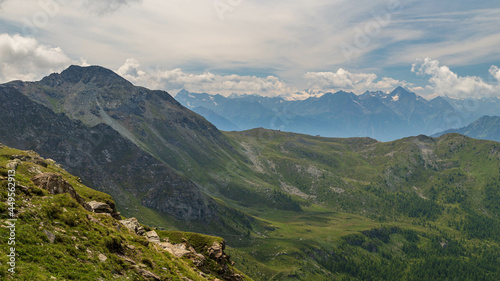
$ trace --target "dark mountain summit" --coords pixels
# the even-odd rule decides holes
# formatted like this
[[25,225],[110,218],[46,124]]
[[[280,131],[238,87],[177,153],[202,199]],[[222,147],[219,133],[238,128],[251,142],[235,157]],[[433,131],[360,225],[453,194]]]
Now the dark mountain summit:
[[[48,108],[32,101],[13,88],[6,86],[0,86],[0,101],[4,106],[0,120],[0,131],[1,141],[10,146],[14,146],[21,149],[38,151],[42,156],[51,158],[59,162],[70,172],[82,178],[85,184],[110,194],[115,198],[118,205],[125,213],[132,214],[134,206],[140,203],[149,206],[183,220],[207,220],[215,215],[209,199],[201,193],[198,187],[185,177],[179,175],[166,165],[145,152],[107,125],[102,123],[92,127],[85,126],[81,121],[71,120],[64,115],[54,113]],[[161,196],[166,192],[170,196]]]

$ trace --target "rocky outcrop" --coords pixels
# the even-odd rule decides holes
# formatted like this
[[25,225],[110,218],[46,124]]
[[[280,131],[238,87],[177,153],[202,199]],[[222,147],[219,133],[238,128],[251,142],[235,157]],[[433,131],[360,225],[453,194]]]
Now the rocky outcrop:
[[[225,253],[225,242],[213,242],[213,244],[209,246],[208,245],[199,252],[186,240],[184,238],[182,243],[171,243],[168,238],[162,240],[155,230],[153,230],[146,232],[144,229],[135,218],[130,218],[125,220],[120,220],[120,223],[123,225],[136,235],[143,236],[160,250],[160,249],[169,253],[178,258],[186,258],[192,261],[196,267],[203,271],[207,270],[208,263],[205,261],[208,259],[215,261],[217,265],[215,270],[217,275],[219,275],[222,279],[230,281],[242,281],[244,280],[243,276],[235,273],[229,266],[235,264],[230,260],[230,256]],[[214,271],[212,267],[209,271]],[[134,265],[136,268],[141,268],[135,265]]]
[[242,281],[245,279],[239,274],[234,273],[234,271],[230,269],[228,265],[234,265],[234,262],[230,261],[230,256],[224,252],[226,246],[224,241],[220,242],[214,242],[207,250],[208,255],[211,259],[215,260],[220,267],[218,271],[219,275],[225,280],[234,281]]
[[14,159],[16,160],[9,161],[6,166],[9,170],[16,170],[19,165],[21,165],[21,161],[18,159]]
[[87,209],[92,212],[97,213],[112,213],[113,211],[111,207],[107,204],[102,202],[92,201],[86,203],[87,205]]
[[[187,249],[186,245],[182,243],[180,244],[173,244],[169,242],[161,242],[157,244],[160,246],[166,251],[177,257],[182,257],[192,253],[194,254],[195,252],[194,253],[189,250]],[[203,259],[204,261],[204,257],[202,255]]]
[[131,218],[127,219],[118,221],[135,234],[138,235],[142,236],[146,233],[144,228],[140,225],[136,218]]
[[46,190],[50,193],[55,195],[60,194],[67,193],[79,203],[83,206],[85,205],[85,201],[80,196],[69,182],[62,178],[61,174],[51,173],[42,173],[31,178],[31,181],[38,187]]
[[157,233],[153,230],[152,231],[146,232],[145,235],[148,240],[153,243],[160,243],[160,238]]
[[60,194],[67,193],[86,209],[89,211],[97,213],[105,213],[116,219],[120,219],[119,213],[114,210],[111,206],[105,203],[95,201],[85,202],[83,198],[75,191],[74,187],[59,174],[53,173],[41,173],[31,178],[31,181],[38,187],[46,190],[50,193],[55,195]]
[[48,161],[37,155],[35,152],[31,151],[30,153],[34,154],[32,155],[13,155],[12,154],[11,159],[15,160],[16,159],[21,160],[19,161],[29,162],[45,167],[49,166],[48,165]]

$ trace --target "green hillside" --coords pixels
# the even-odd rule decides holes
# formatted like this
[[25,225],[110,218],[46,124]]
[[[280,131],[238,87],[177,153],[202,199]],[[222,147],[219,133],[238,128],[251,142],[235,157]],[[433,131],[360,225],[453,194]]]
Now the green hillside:
[[[0,280],[7,280],[222,280],[252,280],[234,269],[228,256],[223,252],[225,243],[222,238],[191,233],[153,229],[144,225],[139,225],[146,234],[140,234],[128,229],[114,210],[114,201],[110,196],[84,186],[79,178],[69,174],[52,160],[41,158],[36,152],[15,150],[0,144],[0,210]],[[154,230],[162,241],[169,241],[171,247],[188,248],[180,257],[162,248],[162,244],[154,242],[147,236]],[[108,211],[90,210],[84,205],[93,201],[107,204]],[[39,179],[51,174],[53,180],[40,183]],[[15,192],[9,192],[8,188],[13,187],[10,183],[15,183]],[[15,260],[8,256],[12,253],[11,248],[15,248],[14,254]],[[51,192],[53,186],[57,191]],[[15,228],[10,227],[14,222]]]
[[448,133],[457,133],[465,135],[474,138],[487,140],[500,141],[500,116],[484,116],[466,126],[461,128],[456,129],[452,129],[439,133],[435,134],[435,136],[439,136]]
[[[388,280],[421,280],[425,278],[438,280],[495,280],[500,272],[499,236],[500,230],[500,143],[476,140],[455,133],[435,138],[419,136],[386,143],[364,138],[348,139],[331,139],[259,129],[249,131],[225,133],[237,142],[252,161],[246,168],[252,169],[261,181],[247,184],[257,196],[274,198],[275,205],[264,206],[253,201],[252,197],[238,196],[246,191],[236,189],[228,190],[224,196],[235,200],[235,205],[258,218],[264,227],[231,251],[241,267],[256,280]],[[244,175],[246,169],[232,169],[234,173]],[[253,178],[249,175],[242,178]]]

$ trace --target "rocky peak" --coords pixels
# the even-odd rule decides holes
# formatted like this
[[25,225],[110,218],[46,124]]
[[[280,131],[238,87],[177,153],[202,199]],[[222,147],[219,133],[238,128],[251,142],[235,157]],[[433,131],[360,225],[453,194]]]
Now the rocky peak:
[[41,82],[42,83],[49,86],[55,86],[59,85],[63,83],[67,83],[76,84],[80,82],[84,84],[93,84],[98,87],[103,87],[116,84],[125,84],[130,87],[134,86],[130,82],[120,76],[111,70],[98,66],[89,66],[85,67],[73,65],[68,68],[59,74],[55,73],[48,76],[42,79]]

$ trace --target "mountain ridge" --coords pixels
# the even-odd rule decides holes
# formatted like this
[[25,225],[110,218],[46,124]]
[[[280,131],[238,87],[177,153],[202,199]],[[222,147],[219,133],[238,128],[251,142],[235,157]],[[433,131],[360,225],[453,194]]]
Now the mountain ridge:
[[490,116],[486,115],[464,127],[456,129],[450,129],[433,135],[434,137],[438,137],[444,134],[453,133],[457,133],[469,136],[469,137],[486,140],[490,140],[500,142],[500,116]]
[[[313,97],[303,100],[289,101],[278,97],[273,99],[256,96],[243,96],[235,97],[211,96],[206,93],[202,94],[190,93],[184,90],[178,93],[175,98],[185,106],[189,108],[203,107],[231,121],[238,127],[243,130],[260,127],[314,135],[319,135],[331,137],[359,137],[368,136],[384,141],[388,141],[411,135],[430,134],[437,132],[456,124],[464,124],[464,120],[454,107],[445,100],[437,101],[429,101],[399,86],[389,93],[367,91],[361,95],[341,91],[334,93],[326,93],[319,97]],[[217,119],[212,119],[217,126]],[[231,110],[236,108],[244,110]],[[258,107],[254,106],[257,101]],[[221,123],[219,127],[225,126]]]

